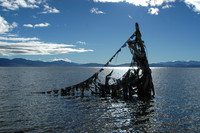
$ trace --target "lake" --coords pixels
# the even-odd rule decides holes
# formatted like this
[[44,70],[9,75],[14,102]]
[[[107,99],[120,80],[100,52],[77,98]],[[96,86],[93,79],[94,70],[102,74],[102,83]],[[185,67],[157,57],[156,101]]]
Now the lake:
[[[84,97],[52,95],[45,94],[45,95],[32,93],[34,92],[45,91],[62,88],[76,84],[88,78],[100,69],[98,68],[79,68],[57,67],[0,67],[0,132],[82,132],[200,132],[200,68],[152,68],[152,75],[156,93],[155,98],[148,102],[134,101],[126,101],[119,99],[104,98],[88,94]],[[105,72],[106,73],[111,70],[114,69],[113,75],[116,77],[120,77],[126,72],[127,68],[108,68]]]

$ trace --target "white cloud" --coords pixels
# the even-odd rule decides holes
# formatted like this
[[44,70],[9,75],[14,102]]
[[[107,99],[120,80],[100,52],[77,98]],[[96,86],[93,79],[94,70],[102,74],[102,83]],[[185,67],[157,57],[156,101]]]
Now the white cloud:
[[13,34],[7,34],[7,36],[12,37],[17,37],[19,35]]
[[5,9],[3,9],[4,11],[11,10],[18,10],[20,8],[32,8],[30,9],[39,8],[43,5],[44,7],[44,11],[42,12],[43,14],[52,13],[60,13],[60,11],[54,7],[50,7],[46,1],[47,0],[0,0],[0,6],[1,6]]
[[125,0],[94,0],[94,2],[123,2]]
[[[52,43],[47,43],[39,41],[24,41],[23,42],[21,37],[21,42],[12,42],[0,41],[0,55],[8,56],[13,55],[49,55],[60,54],[73,53],[91,52],[94,50],[89,49],[79,48],[75,48],[75,45],[62,44]],[[30,39],[25,39],[28,40],[32,40]],[[37,38],[35,38],[35,40],[37,40]],[[34,40],[34,38],[32,38],[33,40]],[[19,38],[18,40],[20,40]]]
[[14,28],[17,27],[17,23],[15,22],[13,22],[10,26],[9,24],[4,18],[0,16],[0,34],[5,34],[5,33],[10,31]]
[[25,24],[22,26],[27,27],[33,28],[34,26],[31,24]]
[[4,33],[9,31],[10,27],[10,26],[6,20],[2,17],[0,15],[0,34],[4,34]]
[[76,43],[84,45],[86,45],[86,42],[82,41],[77,41]]
[[188,7],[192,8],[194,10],[192,11],[198,12],[199,15],[200,13],[200,0],[184,0],[184,1]]
[[170,8],[171,6],[170,7],[168,3],[171,3],[177,1],[175,0],[92,0],[95,2],[100,2],[104,3],[109,2],[114,2],[116,3],[123,2],[135,5],[136,6],[148,7],[149,9],[148,8],[148,13],[156,15],[158,15],[159,10],[158,7],[164,5],[162,4],[166,4],[169,6],[164,6],[163,9],[166,8]]
[[149,1],[149,5],[152,6],[160,6],[164,4],[164,3],[175,2],[177,0],[147,0]]
[[60,13],[60,11],[54,7],[55,8],[48,6],[50,5],[45,4],[47,5],[44,5],[44,11],[42,12],[43,14],[52,13]]
[[38,17],[34,15],[32,17],[35,19]]
[[39,24],[34,24],[36,25],[29,24],[25,24],[22,26],[31,28],[42,27],[47,27],[51,25],[48,23],[41,23]]
[[19,25],[15,22],[14,21],[10,27],[12,28],[12,29],[18,26]]
[[111,2],[115,3],[124,2],[135,5],[136,6],[146,6],[146,8],[149,4],[149,1],[151,0],[92,0],[95,2],[103,2],[101,3]]
[[57,59],[53,59],[52,61],[62,61],[69,62],[73,62],[71,60],[67,58],[63,59],[59,58],[60,59],[55,58]]
[[33,41],[38,40],[40,39],[36,37],[30,38],[18,38],[14,37],[16,38],[12,37],[4,37],[0,36],[0,40],[7,41]]
[[104,14],[104,12],[99,10],[98,8],[93,8],[89,11],[92,13],[97,14]]
[[41,0],[0,0],[0,4],[1,6],[10,10],[16,10],[20,8],[20,7],[23,8],[39,8],[39,6],[38,6],[41,2]]
[[131,19],[133,19],[131,15],[129,15],[127,16]]
[[35,24],[34,27],[47,27],[51,25],[48,23],[41,23],[39,24]]
[[148,14],[149,13],[153,15],[158,15],[159,9],[157,8],[149,8],[148,10]]
[[124,1],[130,4],[132,4],[136,6],[142,6],[147,7],[149,4],[149,0],[126,0]]
[[136,6],[142,6],[146,7],[151,6],[160,6],[164,3],[176,2],[175,1],[177,0],[92,0],[95,2],[103,2],[101,3],[111,2],[115,3],[124,2],[135,5]]
[[173,5],[168,5],[168,4],[162,7],[162,9],[165,9],[173,7],[171,6]]

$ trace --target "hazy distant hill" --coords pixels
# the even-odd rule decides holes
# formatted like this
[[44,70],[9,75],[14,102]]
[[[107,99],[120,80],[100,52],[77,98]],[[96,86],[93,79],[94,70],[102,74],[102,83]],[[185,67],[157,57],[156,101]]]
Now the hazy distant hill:
[[168,62],[154,63],[150,64],[151,67],[200,67],[200,61],[174,61],[172,62]]
[[91,67],[100,67],[104,66],[104,64],[92,63],[89,63],[85,64],[79,64],[80,66]]
[[[40,61],[36,61],[28,60],[20,58],[11,59],[1,58],[0,59],[0,66],[3,67],[12,67],[29,66],[36,67],[53,66],[71,66],[76,67],[80,66],[87,67],[101,67],[105,65],[103,64],[93,63],[81,64],[69,62],[61,61],[46,62]],[[200,61],[175,61],[173,62],[167,62],[155,63],[149,65],[152,67],[200,67]],[[127,63],[126,64],[116,65],[114,66],[123,67],[127,67],[131,64]],[[109,66],[113,66],[115,65],[111,65]]]
[[73,63],[62,61],[45,62],[41,61],[36,61],[28,60],[20,58],[10,59],[12,60],[4,58],[0,58],[0,66],[4,66],[8,67],[17,66],[17,67],[22,66],[34,66],[32,67],[37,66],[77,66],[80,64]]

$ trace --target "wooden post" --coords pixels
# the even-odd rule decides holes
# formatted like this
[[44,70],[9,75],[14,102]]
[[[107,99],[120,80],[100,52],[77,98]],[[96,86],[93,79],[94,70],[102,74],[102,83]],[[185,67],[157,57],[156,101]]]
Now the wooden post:
[[[141,81],[141,88],[138,88],[138,99],[143,100],[147,100],[151,99],[151,91],[153,87],[151,72],[146,55],[146,54],[143,42],[141,38],[141,34],[140,32],[138,23],[135,24],[136,30],[136,38],[135,40],[138,45],[138,48],[140,48],[140,50],[138,50],[142,56],[137,56],[138,60],[137,59],[138,64],[137,64],[140,69],[141,67],[142,73],[142,77],[140,81]],[[135,52],[137,52],[136,50]]]
[[137,90],[138,99],[141,100],[147,100],[151,99],[152,95],[151,93],[152,91],[154,96],[155,92],[154,94],[154,88],[152,80],[151,71],[151,69],[149,67],[148,61],[147,59],[145,50],[143,42],[141,38],[141,34],[140,32],[138,23],[136,23],[135,26],[136,31],[135,34],[135,40],[133,41],[129,40],[127,43],[129,44],[129,48],[132,49],[130,50],[135,52],[132,52],[134,59],[135,63],[136,61],[137,66],[141,71],[142,69],[142,76],[138,81],[137,86],[138,92]]

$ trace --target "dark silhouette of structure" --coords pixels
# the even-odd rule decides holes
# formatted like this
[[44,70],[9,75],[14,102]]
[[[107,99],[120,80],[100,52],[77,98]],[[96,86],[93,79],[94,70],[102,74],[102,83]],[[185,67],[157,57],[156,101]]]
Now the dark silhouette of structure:
[[[142,37],[140,31],[138,23],[136,23],[135,26],[136,31],[134,33],[120,48],[102,68],[88,79],[78,84],[71,86],[65,88],[60,90],[61,96],[71,95],[69,94],[75,95],[75,91],[80,92],[80,96],[84,96],[84,91],[91,91],[92,94],[98,94],[104,97],[107,96],[111,96],[114,98],[123,98],[127,100],[132,100],[133,96],[133,95],[137,95],[137,99],[140,100],[149,100],[155,95],[154,86],[152,81],[151,70],[149,67],[148,61],[146,56],[145,47],[144,43],[141,38]],[[121,52],[121,49],[127,46],[127,43],[129,48],[132,55],[132,60],[129,68],[122,78],[118,79],[112,78],[112,75],[113,71],[110,72],[105,78],[105,84],[102,84],[99,80],[98,75],[104,70],[118,53]],[[43,93],[51,94],[51,92],[57,94],[59,90],[53,90],[55,91],[41,92],[39,93],[45,94]],[[109,85],[109,80],[113,79],[114,83],[110,84]]]

